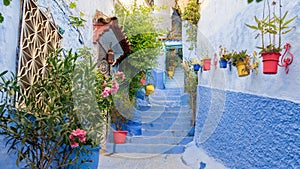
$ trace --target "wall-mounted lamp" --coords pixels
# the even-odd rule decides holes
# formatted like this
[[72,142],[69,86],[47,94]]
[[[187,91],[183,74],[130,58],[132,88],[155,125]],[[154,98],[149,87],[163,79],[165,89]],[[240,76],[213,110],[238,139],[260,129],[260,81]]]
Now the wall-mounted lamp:
[[114,53],[112,49],[112,44],[111,42],[110,48],[107,53],[107,60],[108,64],[113,64],[114,62]]

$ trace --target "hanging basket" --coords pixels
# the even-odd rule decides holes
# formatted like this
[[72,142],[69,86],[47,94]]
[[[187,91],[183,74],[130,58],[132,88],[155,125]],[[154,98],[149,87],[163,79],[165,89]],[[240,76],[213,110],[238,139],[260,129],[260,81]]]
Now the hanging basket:
[[212,59],[203,59],[203,70],[205,71],[210,70],[211,60]]
[[124,144],[126,140],[126,136],[128,132],[128,131],[113,130],[113,136],[115,145],[116,144]]
[[281,54],[277,52],[270,52],[266,53],[263,53],[262,55],[263,61],[262,59],[263,65],[263,73],[266,74],[277,74],[278,66],[279,56],[280,58]]
[[146,96],[147,96],[151,95],[154,91],[154,85],[150,84],[149,83],[146,87]]
[[227,68],[227,60],[225,60],[221,59],[220,61],[219,59],[220,68]]
[[199,70],[201,67],[201,65],[199,64],[195,64],[193,65],[194,71],[199,71]]
[[242,61],[238,61],[236,65],[237,70],[238,72],[238,76],[241,77],[248,76],[250,72],[250,71],[248,68],[247,70],[246,63]]

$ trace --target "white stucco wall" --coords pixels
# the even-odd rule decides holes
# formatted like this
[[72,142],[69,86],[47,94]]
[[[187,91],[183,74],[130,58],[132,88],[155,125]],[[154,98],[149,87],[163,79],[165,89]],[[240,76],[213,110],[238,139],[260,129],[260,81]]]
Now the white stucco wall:
[[2,0],[0,3],[0,10],[4,17],[4,21],[0,26],[0,72],[7,70],[15,72],[16,61],[18,41],[19,22],[20,2],[18,1],[14,1],[8,6],[4,6]]
[[79,16],[80,12],[83,12],[84,14],[83,18],[87,21],[84,25],[84,28],[78,28],[83,38],[84,45],[88,46],[92,46],[93,31],[93,27],[92,22],[94,16],[97,9],[104,13],[105,15],[109,16],[113,16],[114,8],[113,0],[100,0],[87,2],[83,0],[79,0],[76,2],[77,6],[75,9],[69,9],[68,6],[71,1],[49,0],[38,0],[38,5],[50,8],[50,12],[51,12],[56,24],[65,30],[65,32],[63,36],[62,47],[66,49],[73,49],[73,51],[82,46],[78,40],[79,34],[74,27],[70,24],[70,20],[68,19],[70,15],[75,16]]
[[[259,95],[269,97],[300,102],[300,97],[298,87],[300,84],[300,69],[298,65],[300,62],[299,58],[300,52],[300,45],[299,16],[294,23],[296,25],[296,29],[283,38],[283,45],[288,41],[292,46],[291,51],[295,56],[294,61],[290,67],[289,75],[284,72],[284,68],[280,67],[279,68],[277,75],[266,75],[262,73],[262,65],[261,58],[257,76],[252,71],[250,76],[239,78],[237,75],[236,68],[232,67],[231,73],[228,68],[224,69],[217,68],[207,72],[199,73],[199,84],[216,88],[224,89]],[[240,6],[234,4],[238,4],[238,0],[219,0],[217,3],[213,1],[207,5],[206,9],[203,9],[202,16],[199,23],[199,28],[198,32],[206,36],[210,44],[214,49],[216,53],[220,44],[226,47],[230,50],[233,49],[238,51],[247,50],[250,55],[254,50],[259,51],[255,46],[260,46],[260,38],[256,39],[254,38],[257,33],[245,26],[245,23],[255,24],[254,15],[261,15],[263,6],[263,2],[259,3],[252,3],[247,5],[240,2]],[[300,5],[300,1],[293,1],[283,0],[283,12],[288,9],[289,13],[288,18],[299,14]],[[197,43],[201,42],[200,38]],[[232,4],[232,10],[230,7]],[[227,12],[226,16],[224,12]]]

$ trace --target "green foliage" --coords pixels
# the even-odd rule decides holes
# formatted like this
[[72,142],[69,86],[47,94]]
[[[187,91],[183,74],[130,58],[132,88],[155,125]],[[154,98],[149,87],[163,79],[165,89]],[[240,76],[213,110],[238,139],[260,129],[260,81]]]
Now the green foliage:
[[184,10],[184,12],[182,16],[182,19],[189,21],[191,24],[196,25],[197,25],[198,22],[200,18],[199,6],[197,2],[197,0],[190,0]]
[[241,50],[243,51],[236,53],[238,52],[234,52],[232,56],[232,65],[235,66],[236,66],[238,62],[243,62],[245,61],[248,56],[249,58],[249,55],[248,55],[246,50]]
[[220,50],[219,52],[220,60],[224,60],[229,61],[231,59],[235,52],[234,51],[230,52],[229,53],[225,47],[223,49],[222,45],[219,46]]
[[71,9],[73,9],[77,7],[76,4],[76,2],[70,2],[69,7]]
[[[269,15],[260,20],[255,15],[254,17],[256,24],[257,25],[252,25],[246,24],[247,27],[254,30],[259,32],[259,34],[255,37],[261,36],[261,45],[263,46],[256,47],[261,50],[260,53],[273,52],[279,52],[282,50],[281,47],[282,46],[281,41],[281,36],[290,32],[294,29],[295,29],[295,26],[289,26],[289,24],[295,20],[296,16],[286,20],[287,14],[288,16],[288,11],[285,12],[283,16],[277,16],[277,15],[274,10],[271,17],[271,13],[269,8]],[[276,5],[276,3],[275,3],[271,5]],[[265,39],[265,38],[267,38],[267,43]],[[276,41],[277,39],[278,37],[278,41]]]
[[[64,57],[59,50],[48,57],[47,62],[49,66],[45,75],[42,80],[35,81],[26,96],[19,93],[18,100],[24,100],[25,102],[17,107],[14,106],[15,100],[15,93],[19,92],[19,87],[17,83],[17,77],[5,78],[5,72],[0,74],[1,80],[0,84],[1,92],[3,97],[0,106],[0,128],[1,126],[0,134],[5,136],[6,144],[9,147],[7,152],[16,152],[18,157],[16,161],[17,166],[22,160],[27,164],[26,168],[37,168],[41,169],[56,168],[64,168],[71,164],[76,163],[81,155],[89,152],[84,145],[76,148],[71,148],[69,137],[70,133],[77,128],[84,129],[87,133],[85,145],[97,145],[97,137],[101,136],[101,121],[102,117],[98,110],[94,107],[89,98],[94,95],[93,90],[82,90],[85,88],[89,88],[93,89],[93,84],[94,77],[89,75],[95,66],[90,62],[77,67],[78,54],[73,54],[70,50]],[[71,159],[68,157],[73,152],[79,155]]]
[[197,94],[198,78],[197,74],[195,74],[192,67],[193,67],[193,63],[190,61],[185,61],[182,65],[183,70],[184,68],[185,80],[185,92],[187,92],[188,93],[190,98],[189,102],[191,107],[193,111],[193,118],[195,118],[196,108],[196,98]]
[[70,20],[72,25],[76,27],[77,29],[81,27],[84,27],[84,23],[87,22],[86,20],[82,18],[82,14],[81,12],[80,16],[69,16]]
[[[254,1],[255,0],[248,0],[248,3],[250,3]],[[264,0],[256,0],[256,2],[260,2]]]
[[6,6],[9,6],[11,2],[11,0],[3,0],[3,4]]
[[192,43],[190,47],[189,46],[189,50],[193,50],[196,46],[195,42],[197,41],[197,24],[200,18],[199,5],[197,4],[197,0],[190,0],[184,10],[184,12],[181,19],[189,21],[188,22],[188,24],[183,25],[188,28],[186,30],[187,38],[186,42],[190,42]]
[[4,18],[1,12],[0,15],[0,22],[1,24],[4,20]]
[[119,23],[123,25],[124,32],[125,32],[128,39],[132,46],[131,48],[132,50],[130,55],[127,59],[122,62],[120,68],[126,75],[126,77],[132,77],[141,70],[150,69],[157,65],[157,59],[158,55],[161,50],[162,44],[157,38],[161,33],[162,31],[157,28],[154,23],[159,20],[152,15],[152,10],[153,8],[145,6],[139,6],[135,3],[134,5],[127,9],[123,7],[116,6],[116,14],[119,20]]

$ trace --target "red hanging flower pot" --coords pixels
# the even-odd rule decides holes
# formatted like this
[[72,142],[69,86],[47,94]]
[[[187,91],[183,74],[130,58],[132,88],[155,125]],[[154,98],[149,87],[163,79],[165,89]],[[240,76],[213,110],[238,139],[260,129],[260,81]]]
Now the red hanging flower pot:
[[266,74],[277,74],[278,66],[279,57],[282,55],[278,52],[266,52],[268,53],[263,53],[262,55],[263,61],[262,59],[263,65],[263,73]]
[[116,144],[124,144],[126,140],[126,136],[128,131],[113,130],[113,136],[115,145]]
[[211,60],[212,59],[203,59],[203,70],[205,71],[210,70]]

